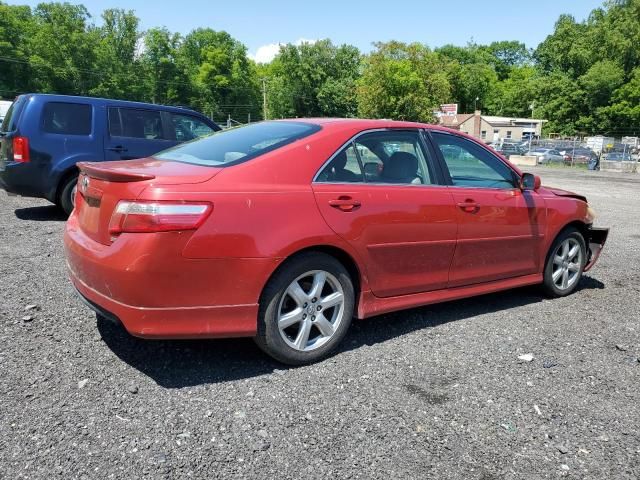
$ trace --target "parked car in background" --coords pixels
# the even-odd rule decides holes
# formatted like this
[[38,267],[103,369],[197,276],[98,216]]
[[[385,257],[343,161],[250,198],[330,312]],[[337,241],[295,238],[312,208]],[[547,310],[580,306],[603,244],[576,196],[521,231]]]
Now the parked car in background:
[[24,94],[15,99],[0,127],[0,186],[10,193],[26,196],[45,198],[61,207],[69,214],[73,208],[74,196],[78,174],[77,163],[135,159],[149,156],[183,142],[204,136],[220,129],[218,125],[199,113],[189,109],[133,102],[97,98],[39,94]]
[[576,290],[583,272],[594,266],[609,231],[593,227],[594,214],[583,195],[541,185],[539,177],[522,172],[477,140],[458,132],[433,125],[383,120],[309,119],[262,122],[228,130],[162,152],[154,157],[128,162],[81,163],[76,206],[66,225],[64,241],[71,282],[98,315],[122,324],[133,335],[149,338],[253,337],[260,348],[283,363],[302,364],[317,361],[335,349],[345,336],[353,317],[361,319],[393,311],[527,285],[541,284],[549,296],[565,296]]
[[565,157],[558,150],[550,148],[536,148],[527,154],[532,155],[537,157],[537,164],[556,163],[561,163],[565,161]]
[[560,150],[560,154],[565,155],[565,164],[571,165],[574,164],[588,164],[593,161],[597,160],[597,154],[590,149],[580,147],[575,149],[571,148],[563,150]]
[[603,160],[612,161],[632,161],[632,157],[631,157],[630,153],[622,152],[611,152],[603,155]]
[[522,148],[520,145],[512,143],[503,143],[502,146],[496,147],[496,151],[500,153],[507,158],[509,158],[513,155],[521,155],[525,153],[526,149]]
[[0,124],[1,124],[9,109],[12,103],[11,101],[0,100]]

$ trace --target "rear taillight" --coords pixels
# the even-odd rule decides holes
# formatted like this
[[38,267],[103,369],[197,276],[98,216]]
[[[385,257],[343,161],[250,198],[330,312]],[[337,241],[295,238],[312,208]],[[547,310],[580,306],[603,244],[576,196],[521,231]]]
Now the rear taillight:
[[30,161],[29,146],[29,142],[27,137],[18,136],[13,138],[13,156],[14,162],[19,162],[21,163]]
[[119,201],[109,223],[109,232],[113,238],[121,233],[142,233],[193,230],[201,226],[213,209],[212,203],[189,203],[154,201]]

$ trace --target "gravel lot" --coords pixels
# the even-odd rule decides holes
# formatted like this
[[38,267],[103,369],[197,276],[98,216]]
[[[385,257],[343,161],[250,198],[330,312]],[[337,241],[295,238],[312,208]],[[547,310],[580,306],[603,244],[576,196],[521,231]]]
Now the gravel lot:
[[[562,169],[538,169],[544,183],[585,193],[599,215],[598,225],[613,227],[600,263],[583,279],[580,290],[568,298],[548,301],[529,288],[391,314],[355,324],[339,354],[314,366],[288,369],[265,358],[249,339],[212,341],[145,341],[132,338],[117,327],[100,321],[77,300],[67,279],[62,248],[63,217],[45,201],[5,196],[0,190],[0,478],[212,478],[234,476],[254,478],[459,478],[469,479],[604,478],[640,478],[640,175],[610,174]],[[528,352],[535,357],[530,363],[517,359]]]

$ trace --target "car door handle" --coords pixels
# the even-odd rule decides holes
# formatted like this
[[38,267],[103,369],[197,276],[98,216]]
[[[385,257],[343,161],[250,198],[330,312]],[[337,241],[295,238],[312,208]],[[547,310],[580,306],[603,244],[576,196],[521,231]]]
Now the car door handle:
[[478,212],[480,208],[480,204],[470,199],[469,199],[464,202],[458,202],[457,206],[467,213],[476,213]]
[[107,148],[107,150],[112,151],[118,153],[127,152],[128,150],[128,149],[120,145],[116,146]]
[[354,210],[361,206],[361,202],[357,200],[352,199],[351,197],[346,196],[342,196],[337,199],[333,199],[328,202],[330,206],[338,209],[342,211],[349,212]]

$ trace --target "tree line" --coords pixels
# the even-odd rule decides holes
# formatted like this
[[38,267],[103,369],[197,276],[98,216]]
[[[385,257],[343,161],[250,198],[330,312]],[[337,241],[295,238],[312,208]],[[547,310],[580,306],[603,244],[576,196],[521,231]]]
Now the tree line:
[[262,119],[265,105],[268,118],[316,116],[361,117],[433,121],[433,112],[441,103],[459,103],[459,112],[471,112],[476,108],[489,115],[547,118],[546,131],[566,135],[600,133],[618,136],[640,134],[640,0],[608,0],[581,22],[569,15],[560,16],[553,31],[535,50],[517,41],[498,41],[485,46],[471,42],[464,46],[446,45],[434,48],[418,43],[378,42],[367,55],[351,45],[336,45],[327,39],[309,43],[283,45],[274,60],[267,64],[257,64],[247,56],[247,47],[226,32],[200,27],[183,36],[164,28],[140,29],[140,22],[132,10],[106,9],[100,22],[94,22],[85,6],[66,3],[43,3],[34,8],[0,3],[0,96],[8,98],[27,91],[108,97],[166,104],[192,106],[220,122],[229,116],[238,121]]

